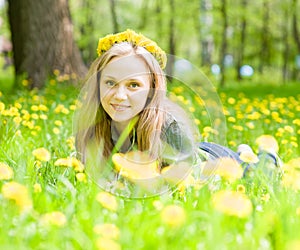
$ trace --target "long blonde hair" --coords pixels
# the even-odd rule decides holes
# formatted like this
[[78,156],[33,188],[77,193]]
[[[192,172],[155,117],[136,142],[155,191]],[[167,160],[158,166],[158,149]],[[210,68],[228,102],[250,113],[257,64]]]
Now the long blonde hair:
[[74,121],[74,128],[76,135],[76,149],[84,163],[86,160],[88,144],[93,144],[102,150],[101,154],[106,160],[111,155],[114,145],[111,136],[111,118],[104,110],[101,104],[99,87],[100,83],[101,73],[104,68],[113,58],[133,55],[137,56],[144,61],[150,72],[150,91],[149,98],[143,111],[139,114],[139,118],[136,125],[137,137],[137,146],[139,150],[144,151],[148,150],[153,157],[158,157],[161,146],[160,134],[165,120],[165,113],[163,105],[166,94],[166,78],[156,59],[146,50],[142,47],[134,45],[126,42],[116,44],[94,61],[87,75],[85,83],[80,96],[80,107],[75,114]]

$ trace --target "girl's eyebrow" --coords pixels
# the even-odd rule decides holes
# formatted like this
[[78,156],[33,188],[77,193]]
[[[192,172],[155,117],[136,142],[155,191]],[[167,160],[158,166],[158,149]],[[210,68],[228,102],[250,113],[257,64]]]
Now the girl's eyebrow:
[[107,75],[102,76],[105,78],[115,79],[113,80],[117,79],[113,76]]

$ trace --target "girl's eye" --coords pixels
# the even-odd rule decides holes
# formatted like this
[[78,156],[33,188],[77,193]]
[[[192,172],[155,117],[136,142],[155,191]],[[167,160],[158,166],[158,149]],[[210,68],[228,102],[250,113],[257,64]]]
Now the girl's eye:
[[129,88],[138,88],[139,86],[139,84],[135,82],[131,82],[129,86],[131,87]]
[[110,80],[108,80],[107,82],[106,80],[106,84],[108,87],[112,87],[115,86],[115,82]]

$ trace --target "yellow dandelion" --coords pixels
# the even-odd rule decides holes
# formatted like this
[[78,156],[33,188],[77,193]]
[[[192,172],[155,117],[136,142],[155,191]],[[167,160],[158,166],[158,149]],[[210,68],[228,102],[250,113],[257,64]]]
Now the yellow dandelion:
[[35,113],[32,113],[31,116],[31,118],[36,120],[39,119],[39,115]]
[[268,193],[264,194],[263,194],[261,198],[262,201],[267,202],[270,200],[270,194]]
[[22,83],[22,85],[26,87],[27,86],[29,85],[29,81],[27,79],[23,79],[21,83]]
[[167,225],[173,227],[178,227],[182,225],[183,225],[186,220],[186,215],[185,211],[181,206],[175,205],[169,205],[162,209],[160,216],[161,215],[162,222]]
[[300,207],[297,207],[296,211],[296,215],[299,216],[300,216]]
[[298,190],[300,190],[300,170],[299,172],[300,166],[300,157],[291,160],[285,164],[283,165],[284,173],[282,179],[282,185],[287,188],[290,188],[297,191]]
[[234,98],[230,97],[231,98],[227,98],[229,99],[227,100],[229,104],[233,105],[234,103],[235,105],[236,101]]
[[37,160],[41,161],[46,162],[50,160],[51,156],[50,152],[46,149],[42,147],[43,148],[38,148],[32,151],[32,153],[35,157]]
[[152,203],[152,204],[157,211],[158,211],[162,210],[163,206],[163,203],[159,200],[154,200]]
[[237,189],[236,187],[237,192],[241,193],[245,193],[246,189],[244,185],[239,184],[238,186],[237,184]]
[[76,172],[83,172],[84,168],[84,166],[79,160],[74,157],[69,157],[67,158],[61,158],[55,161],[54,165],[56,166],[67,167],[73,167]]
[[38,117],[42,120],[47,120],[48,118],[48,116],[44,114],[42,114]]
[[5,104],[4,103],[0,101],[0,112],[4,111],[5,109]]
[[34,193],[41,193],[42,192],[42,188],[40,184],[39,183],[35,183],[33,187]]
[[23,185],[13,181],[3,184],[2,189],[1,191],[4,198],[11,200],[13,200],[22,211],[32,208],[32,202],[30,197],[29,196],[28,190],[26,186]]
[[300,248],[300,240],[296,239],[294,240],[292,240],[286,243],[285,249],[288,250],[299,250]]
[[247,163],[256,163],[260,160],[259,159],[256,154],[255,154],[251,151],[245,151],[241,152],[241,153],[239,157],[241,160]]
[[69,137],[71,138],[68,138],[66,142],[70,150],[75,150],[75,141],[74,137]]
[[56,127],[53,128],[53,133],[57,135],[58,134],[60,133],[60,129]]
[[215,209],[227,215],[241,217],[239,218],[244,218],[249,216],[252,212],[252,204],[250,200],[245,194],[238,192],[230,191],[226,190],[222,190],[212,195],[212,203]]
[[93,231],[97,234],[103,237],[104,238],[113,239],[117,240],[118,239],[120,235],[120,231],[118,227],[115,225],[110,223],[107,223],[103,224],[94,226]]
[[224,158],[220,158],[215,161],[216,167],[216,173],[226,180],[232,182],[243,177],[243,169],[239,163],[234,159],[227,157],[222,157]]
[[76,175],[76,179],[80,182],[87,182],[86,174],[82,173],[77,173]]
[[32,105],[31,108],[32,111],[38,111],[39,109],[40,108],[36,105]]
[[54,124],[59,127],[62,126],[62,121],[60,120],[56,120],[55,119]]
[[58,211],[54,211],[52,212],[47,213],[43,215],[42,215],[41,219],[41,223],[47,225],[52,225],[60,227],[64,226],[67,222],[67,218],[66,217],[62,212]]
[[107,209],[112,211],[116,211],[118,207],[118,204],[116,199],[115,196],[114,196],[109,193],[105,192],[101,192],[97,194],[96,199],[103,207]]
[[0,180],[8,180],[13,178],[14,174],[13,169],[6,164],[7,163],[0,162]]
[[120,244],[113,240],[108,238],[103,238],[101,237],[96,240],[96,246],[98,250],[121,250],[121,248]]
[[261,149],[266,151],[277,152],[278,152],[279,148],[278,144],[275,138],[271,135],[262,135],[256,139],[256,142],[260,148]]
[[72,164],[72,166],[76,172],[83,172],[84,170],[84,166],[81,161],[80,162],[77,158],[73,157],[71,158]]

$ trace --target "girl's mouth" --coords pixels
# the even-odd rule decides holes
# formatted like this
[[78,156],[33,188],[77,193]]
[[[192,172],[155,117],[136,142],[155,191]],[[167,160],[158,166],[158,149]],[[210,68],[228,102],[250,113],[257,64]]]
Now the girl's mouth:
[[124,111],[128,109],[129,108],[131,107],[128,105],[115,104],[111,104],[111,105],[115,111],[120,111],[118,112],[123,111]]

